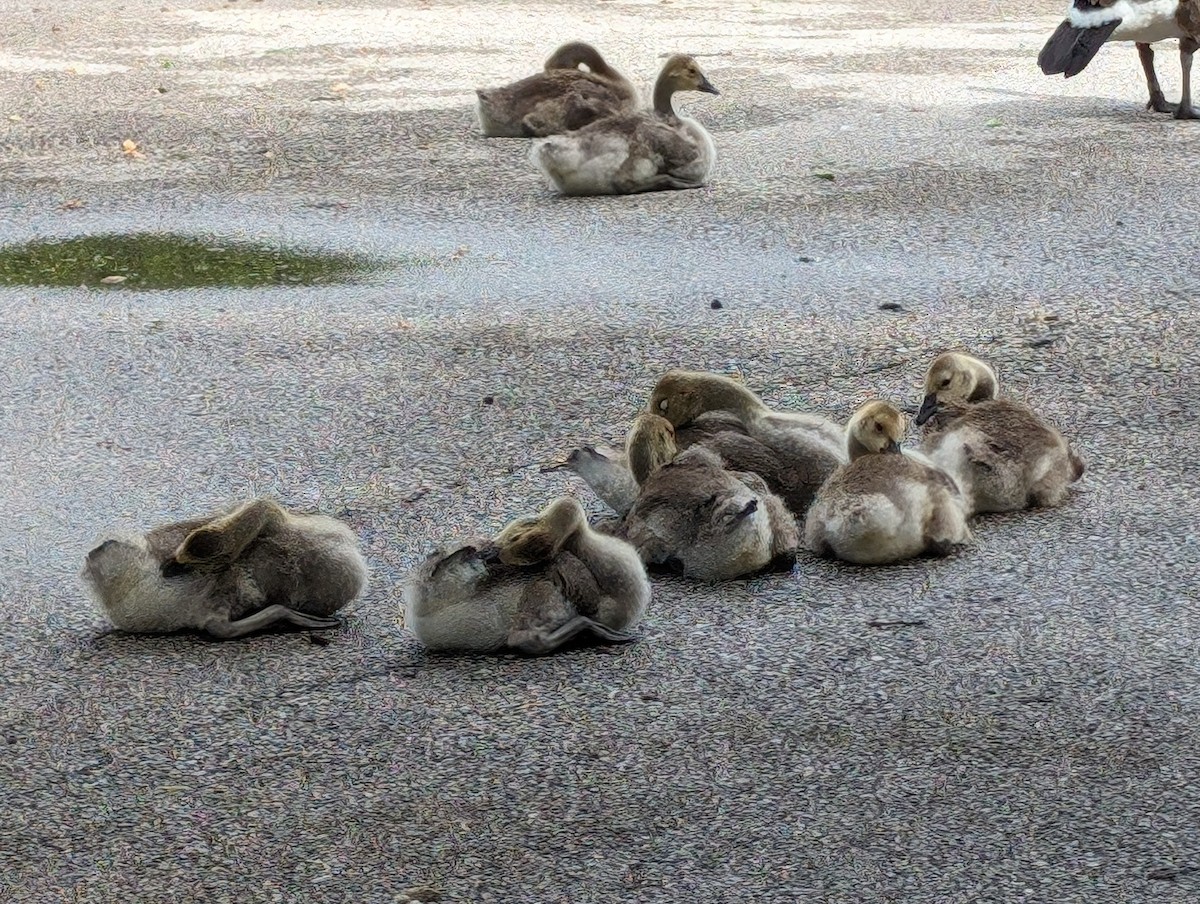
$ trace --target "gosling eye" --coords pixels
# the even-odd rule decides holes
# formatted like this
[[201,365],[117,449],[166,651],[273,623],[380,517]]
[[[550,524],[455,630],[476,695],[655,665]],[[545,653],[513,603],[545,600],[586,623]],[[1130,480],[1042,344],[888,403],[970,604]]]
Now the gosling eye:
[[669,404],[667,399],[660,400],[659,406],[660,410],[664,411],[668,410],[668,404]]
[[944,378],[940,384],[940,388],[947,388],[950,386],[951,380],[950,378]]
[[878,432],[882,433],[883,431],[883,427],[878,421],[875,425],[875,429],[877,433]]

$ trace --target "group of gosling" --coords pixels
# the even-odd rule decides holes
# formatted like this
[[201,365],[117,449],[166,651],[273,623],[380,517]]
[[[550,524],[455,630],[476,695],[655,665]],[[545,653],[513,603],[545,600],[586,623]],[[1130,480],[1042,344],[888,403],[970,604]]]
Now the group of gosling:
[[672,99],[675,92],[691,90],[719,94],[692,57],[680,54],[669,57],[654,85],[651,109],[642,109],[639,92],[632,82],[608,65],[593,46],[577,41],[560,46],[546,61],[543,71],[503,87],[478,90],[477,116],[485,136],[537,138],[530,157],[563,195],[630,194],[655,190],[699,188],[704,184],[716,159],[715,147],[709,133],[695,120],[676,114]]
[[[1060,505],[1085,466],[1059,431],[1025,404],[998,396],[997,374],[986,362],[960,352],[938,356],[927,371],[924,399],[915,422],[925,428],[919,451],[900,448],[908,426],[899,408],[876,399],[859,407],[844,429],[817,415],[772,410],[740,381],[722,375],[673,369],[662,376],[628,433],[624,454],[585,446],[543,469],[568,468],[584,479],[618,516],[590,525],[578,500],[561,497],[535,516],[519,518],[493,537],[465,539],[432,554],[408,576],[403,590],[406,626],[428,649],[546,654],[577,638],[606,644],[630,641],[651,600],[646,567],[664,569],[710,583],[792,566],[802,537],[812,553],[860,564],[885,564],[923,555],[944,555],[972,538],[968,522],[974,514]],[[225,512],[152,529],[143,535],[107,539],[88,553],[82,574],[109,618],[122,631],[157,633],[193,629],[220,638],[238,638],[279,621],[316,629],[337,627],[335,613],[363,591],[368,572],[351,529],[330,517],[290,513],[273,500],[258,498]]]

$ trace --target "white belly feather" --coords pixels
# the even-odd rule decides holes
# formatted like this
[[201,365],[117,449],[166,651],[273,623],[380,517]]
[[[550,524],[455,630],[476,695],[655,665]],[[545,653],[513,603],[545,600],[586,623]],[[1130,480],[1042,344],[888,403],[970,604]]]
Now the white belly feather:
[[1111,6],[1080,11],[1072,5],[1066,18],[1077,28],[1096,28],[1119,18],[1121,23],[1108,40],[1115,41],[1131,41],[1149,43],[1186,36],[1175,17],[1180,0],[1119,0]]

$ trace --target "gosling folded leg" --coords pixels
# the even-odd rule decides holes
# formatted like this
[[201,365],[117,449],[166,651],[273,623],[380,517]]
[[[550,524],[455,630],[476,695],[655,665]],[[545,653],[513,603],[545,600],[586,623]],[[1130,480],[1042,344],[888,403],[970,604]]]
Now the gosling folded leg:
[[600,640],[611,643],[629,643],[638,639],[635,634],[614,630],[586,616],[577,616],[566,623],[552,630],[535,627],[512,633],[509,639],[509,647],[519,652],[529,655],[542,655],[550,653],[586,631]]
[[341,620],[333,617],[313,616],[275,603],[247,617],[234,621],[212,621],[205,625],[206,632],[215,637],[226,639],[240,638],[281,621],[288,622],[299,627],[314,629],[333,629],[341,626]]
[[647,181],[639,181],[636,186],[627,188],[624,193],[638,193],[659,190],[682,190],[702,188],[705,184],[700,181],[688,181],[666,174],[661,174]]

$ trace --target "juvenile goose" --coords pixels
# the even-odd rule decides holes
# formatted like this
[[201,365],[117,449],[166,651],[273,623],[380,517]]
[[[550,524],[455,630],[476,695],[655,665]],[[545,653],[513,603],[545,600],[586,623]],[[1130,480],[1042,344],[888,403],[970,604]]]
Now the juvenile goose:
[[367,570],[353,533],[342,522],[323,516],[293,514],[269,498],[257,498],[230,511],[153,528],[142,536],[109,538],[89,552],[81,574],[111,622],[122,631],[160,634],[185,629],[199,630],[219,638],[238,638],[282,620],[306,628],[336,628],[341,622],[331,616],[357,596],[366,584]]
[[915,423],[926,425],[921,448],[933,462],[953,476],[967,498],[969,513],[1014,511],[1033,506],[1058,506],[1066,500],[1070,485],[1083,475],[1086,465],[1061,434],[1024,403],[998,398],[998,381],[994,370],[979,358],[952,351],[938,356],[929,367],[925,382],[926,394]]
[[670,421],[649,412],[639,415],[631,429],[627,444],[628,461],[635,476],[641,476],[641,491],[624,520],[622,531],[646,563],[677,568],[686,576],[712,582],[736,578],[772,567],[791,567],[800,536],[796,522],[781,499],[773,494],[757,474],[727,469],[719,454],[700,444],[679,453]]
[[849,463],[839,467],[818,493],[805,522],[805,542],[814,553],[859,564],[886,564],[925,554],[946,555],[954,544],[967,543],[971,538],[960,492],[952,479],[940,470],[901,453],[900,444],[906,425],[902,413],[884,401],[873,400],[860,407],[847,425],[846,436]]
[[756,472],[774,492],[782,496],[795,514],[803,515],[819,487],[845,459],[843,431],[833,422],[815,415],[771,410],[760,398],[740,382],[721,375],[675,369],[666,373],[654,387],[648,407],[675,425],[681,449],[697,441],[718,453],[733,470]]
[[627,542],[592,531],[578,502],[566,497],[556,500],[535,517],[517,519],[491,541],[481,541],[432,554],[405,583],[405,625],[431,650],[466,650],[487,652],[509,649],[533,655],[548,654],[583,632],[608,642],[625,642],[635,639],[629,632],[641,621],[650,599],[650,587],[642,562]]
[[723,412],[741,422],[746,433],[766,442],[770,439],[797,439],[793,432],[798,432],[810,442],[820,442],[823,448],[834,449],[840,458],[844,440],[843,429],[826,418],[806,413],[777,411],[770,408],[754,393],[739,381],[714,373],[675,369],[664,374],[655,385],[647,409],[666,418],[677,428],[695,426],[702,415],[712,412]]
[[[530,137],[551,135],[579,128],[601,118],[636,109],[639,103],[638,91],[631,82],[607,64],[592,44],[572,42],[558,48],[545,63],[544,71],[505,86],[489,89],[477,89],[477,111],[483,134],[488,137]],[[588,71],[579,70],[579,65],[587,65]]]
[[[1111,41],[1135,41],[1149,92],[1148,108],[1157,112],[1173,112],[1176,119],[1197,119],[1200,115],[1192,105],[1190,79],[1193,55],[1200,44],[1200,0],[1071,0],[1065,19],[1047,42],[1038,57],[1038,65],[1046,75],[1063,74],[1067,79],[1081,72],[1105,43]],[[1154,68],[1154,55],[1151,43],[1173,38],[1179,39],[1182,85],[1181,102],[1176,106],[1166,102]]]
[[530,157],[563,195],[591,195],[630,194],[654,190],[699,188],[704,184],[715,160],[715,147],[707,131],[695,120],[676,115],[671,99],[676,91],[692,90],[719,95],[693,58],[679,54],[668,59],[655,84],[652,110],[620,113],[596,121],[576,131],[535,142]]

